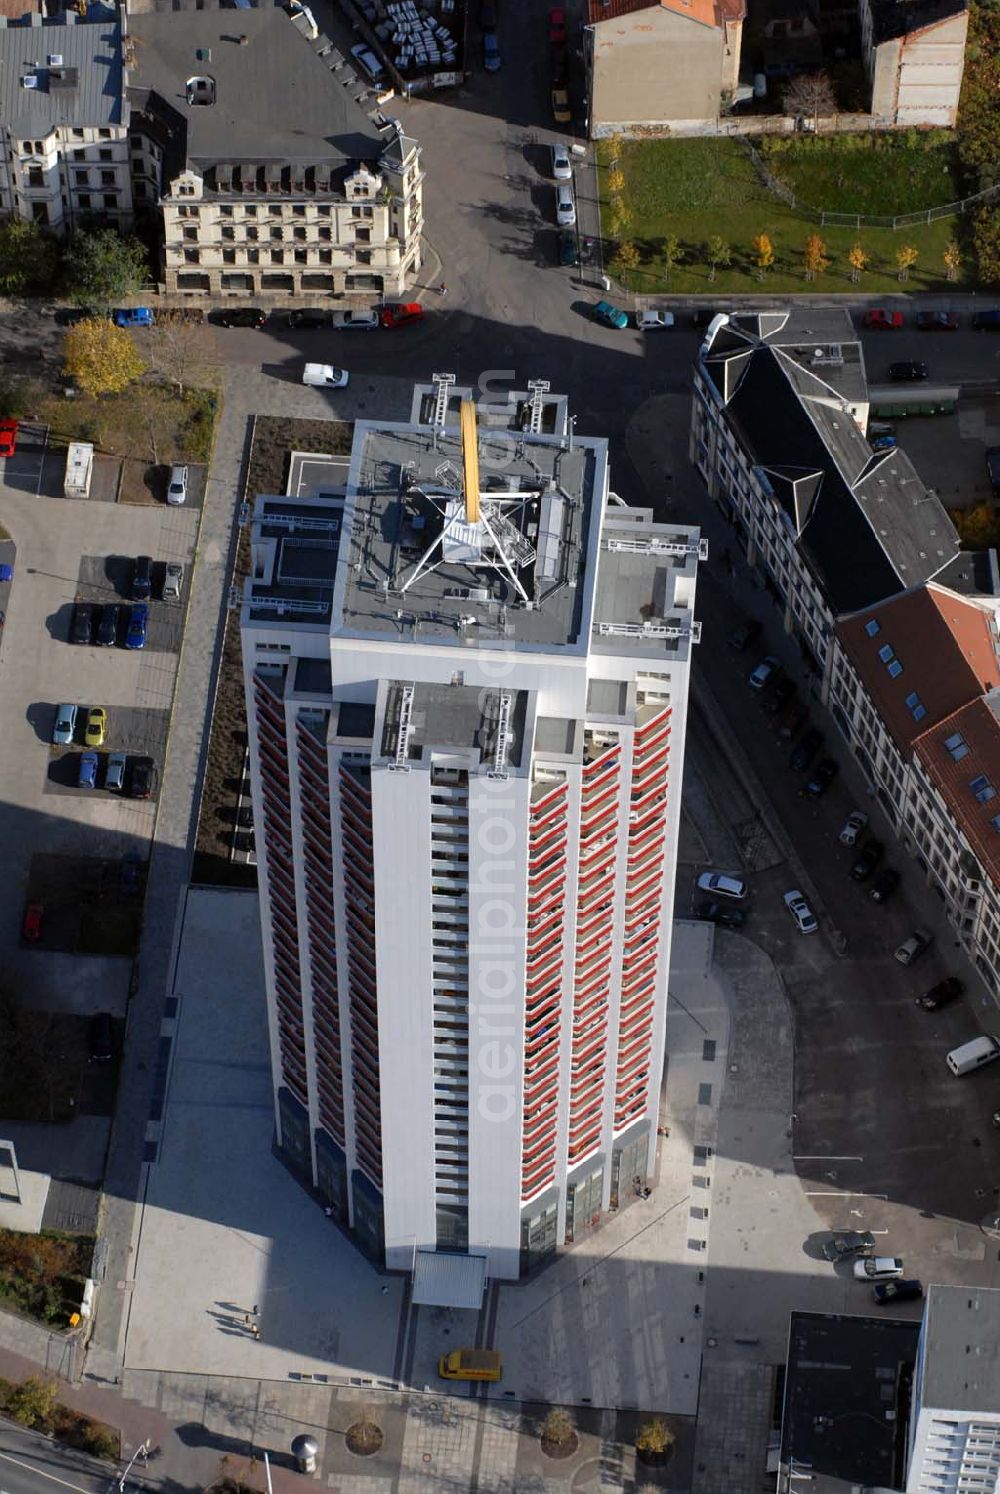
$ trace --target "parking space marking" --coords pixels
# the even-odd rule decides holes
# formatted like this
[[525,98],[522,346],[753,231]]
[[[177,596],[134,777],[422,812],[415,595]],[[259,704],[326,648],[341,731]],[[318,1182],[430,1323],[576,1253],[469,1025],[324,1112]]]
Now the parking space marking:
[[828,1162],[837,1161],[848,1161],[863,1162],[865,1157],[859,1156],[832,1154],[793,1154],[793,1161],[824,1161]]
[[834,1190],[830,1191],[805,1191],[804,1197],[830,1197],[846,1199],[857,1197],[883,1201],[887,1201],[887,1194],[878,1192],[872,1193],[853,1191]]

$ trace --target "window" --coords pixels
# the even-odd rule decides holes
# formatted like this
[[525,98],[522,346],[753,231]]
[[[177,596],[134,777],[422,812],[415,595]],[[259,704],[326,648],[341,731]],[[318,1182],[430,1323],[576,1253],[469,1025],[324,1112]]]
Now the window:
[[116,173],[112,170],[101,170],[101,185],[107,187],[112,187],[116,185]]
[[22,147],[23,153],[32,154],[34,150],[33,143],[29,141],[24,141]]
[[296,249],[294,253],[294,259],[296,264],[304,264],[308,263],[308,251],[304,249]]
[[995,829],[1000,833],[1000,814],[999,814],[991,818],[991,823]]
[[231,205],[222,205],[220,208],[220,216],[231,218],[233,215],[233,209]]
[[99,128],[98,133],[99,137],[105,139],[109,139],[113,136],[110,128]]
[[257,207],[254,205],[248,205],[245,209],[245,216],[249,218],[257,218]]
[[876,619],[872,618],[865,624],[865,632],[868,637],[875,637],[880,631],[880,624]]
[[39,188],[44,186],[44,174],[41,167],[32,165],[27,169],[27,186],[30,188]]
[[224,248],[222,252],[223,264],[235,264],[236,260],[236,254],[235,249],[229,248]]
[[317,209],[318,215],[322,217],[329,217],[331,213],[331,209],[329,205],[320,205]]
[[968,784],[970,789],[979,803],[987,803],[995,796],[996,792],[986,775],[979,775]]
[[184,256],[185,263],[192,264],[197,264],[201,261],[198,249],[185,249]]
[[84,140],[85,136],[83,128],[74,127],[72,130],[72,135],[74,139]]
[[103,203],[105,210],[112,211],[116,211],[118,207],[118,200],[116,194],[105,194],[103,198]]
[[284,263],[284,257],[283,250],[279,249],[272,249],[270,256],[272,264],[280,265]]
[[371,230],[366,227],[359,227],[356,231],[356,242],[361,243],[371,243]]
[[76,161],[85,161],[87,153],[85,148],[76,148],[73,152],[73,159]]
[[231,226],[224,226],[222,229],[222,239],[225,241],[231,241],[235,240],[235,229]]
[[111,148],[107,147],[102,147],[99,151],[99,159],[104,162],[109,162],[113,160],[113,152]]
[[246,228],[246,237],[249,242],[256,242],[258,239],[258,231],[257,227],[251,225]]
[[197,226],[186,226],[183,230],[183,237],[185,241],[189,241],[198,242],[199,231]]
[[944,740],[944,745],[955,762],[960,761],[970,751],[960,732],[956,732]]
[[294,215],[300,217],[304,217],[306,213],[305,205],[300,205],[296,204],[293,208]]
[[79,206],[81,210],[88,210],[91,206],[91,196],[87,193],[80,193],[78,197]]
[[307,240],[307,231],[305,227],[296,227],[294,230],[294,236],[296,240],[301,242]]
[[279,242],[283,239],[283,228],[272,226],[270,230],[270,238],[272,241]]
[[76,186],[87,186],[89,183],[89,173],[85,170],[74,170],[74,180]]
[[878,649],[878,657],[884,664],[888,664],[893,657],[894,653],[892,646],[885,644]]
[[895,678],[899,676],[903,671],[903,667],[900,661],[894,658],[887,666],[890,677]]

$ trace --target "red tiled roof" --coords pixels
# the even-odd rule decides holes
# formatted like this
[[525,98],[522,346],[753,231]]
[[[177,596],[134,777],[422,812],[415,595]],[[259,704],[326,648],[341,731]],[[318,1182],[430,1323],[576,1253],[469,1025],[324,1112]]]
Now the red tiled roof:
[[945,801],[986,874],[995,885],[1000,884],[1000,696],[993,694],[973,701],[954,712],[920,737],[915,745],[915,753]]
[[[991,611],[931,583],[838,621],[835,632],[894,742],[904,755],[923,733],[1000,683],[1000,671]],[[876,624],[878,629],[869,635],[868,626]]]
[[639,11],[661,7],[694,20],[703,25],[721,28],[728,20],[742,20],[746,13],[745,0],[588,0],[588,24],[594,24],[615,19]]

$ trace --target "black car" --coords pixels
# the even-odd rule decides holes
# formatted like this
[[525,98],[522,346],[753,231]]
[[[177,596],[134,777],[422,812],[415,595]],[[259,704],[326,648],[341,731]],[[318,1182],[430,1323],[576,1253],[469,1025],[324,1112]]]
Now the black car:
[[964,984],[959,978],[953,976],[943,979],[923,995],[915,998],[915,1004],[922,1009],[928,1011],[935,1011],[957,1000],[964,992]]
[[100,314],[86,308],[72,307],[66,307],[55,310],[54,317],[56,324],[62,326],[73,326],[84,320],[91,319]]
[[740,928],[746,923],[746,913],[740,908],[728,906],[718,902],[701,903],[695,910],[695,916],[698,920],[711,922],[732,929]]
[[877,1304],[882,1305],[891,1302],[920,1299],[923,1295],[922,1283],[915,1279],[900,1279],[877,1283],[873,1287],[873,1299]]
[[156,772],[155,765],[152,759],[146,756],[129,758],[128,785],[128,793],[131,797],[141,799],[148,799],[154,791]]
[[991,309],[974,313],[971,319],[971,327],[976,330],[987,330],[1000,331],[1000,309]]
[[801,701],[796,701],[790,707],[781,721],[778,728],[778,735],[781,740],[792,741],[808,720],[808,707]]
[[324,328],[330,326],[330,313],[324,309],[317,308],[295,309],[288,313],[288,324],[289,328],[312,329]]
[[804,792],[806,796],[816,799],[821,798],[837,775],[839,770],[837,762],[830,758],[822,758],[804,787]]
[[889,899],[899,884],[900,874],[891,867],[885,867],[878,874],[873,882],[869,892],[871,899],[881,904]]
[[850,1259],[874,1250],[875,1244],[874,1236],[869,1232],[839,1231],[834,1233],[830,1239],[825,1242],[822,1248],[825,1260],[835,1262]]
[[111,1015],[106,1012],[99,1012],[92,1015],[89,1027],[89,1053],[92,1060],[102,1062],[110,1061],[113,1057],[113,1024]]
[[130,592],[132,599],[138,601],[146,601],[151,597],[153,563],[151,557],[144,555],[140,555],[133,560]]
[[76,603],[74,607],[71,629],[71,642],[75,644],[89,645],[93,634],[94,616],[94,607],[87,603]]
[[857,881],[865,881],[870,877],[881,860],[884,852],[884,845],[876,839],[872,838],[866,842],[856,858],[850,870],[850,877]]
[[112,647],[117,644],[121,608],[116,604],[107,604],[101,610],[100,619],[97,626],[96,641],[99,646]]
[[929,376],[928,368],[925,362],[910,360],[891,363],[888,370],[888,377],[891,382],[914,382],[927,380]]
[[773,689],[766,693],[762,707],[767,715],[777,715],[797,695],[797,688],[794,682],[784,676],[774,685]]
[[218,322],[225,327],[238,327],[263,328],[268,316],[260,307],[231,307],[218,313]]
[[762,626],[756,619],[747,619],[732,629],[727,635],[726,639],[728,646],[738,652],[742,652],[759,637],[762,631]]
[[576,266],[578,262],[578,253],[576,235],[572,232],[567,230],[559,232],[558,239],[558,261],[561,266],[568,267]]
[[806,769],[822,745],[823,739],[822,733],[815,728],[810,728],[804,734],[791,753],[789,761],[790,768],[794,771],[800,772]]
[[959,319],[956,313],[944,311],[924,311],[917,314],[916,325],[919,330],[957,330],[959,326]]

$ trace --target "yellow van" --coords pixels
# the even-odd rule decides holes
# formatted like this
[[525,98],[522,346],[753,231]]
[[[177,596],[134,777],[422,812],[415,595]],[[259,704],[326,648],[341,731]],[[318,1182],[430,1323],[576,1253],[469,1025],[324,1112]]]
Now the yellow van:
[[500,1353],[496,1350],[483,1348],[465,1348],[452,1351],[441,1356],[439,1360],[439,1374],[442,1378],[454,1380],[481,1381],[497,1382],[501,1379],[502,1369]]

